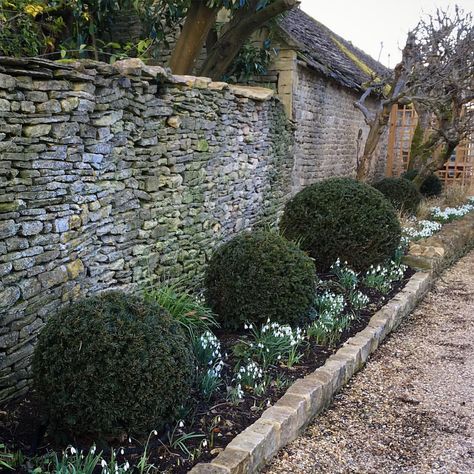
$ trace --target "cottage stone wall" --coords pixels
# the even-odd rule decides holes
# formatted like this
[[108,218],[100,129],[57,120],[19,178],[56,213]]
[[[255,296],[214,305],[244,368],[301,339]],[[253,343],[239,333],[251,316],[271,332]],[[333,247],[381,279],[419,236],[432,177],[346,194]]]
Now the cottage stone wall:
[[50,315],[69,302],[82,296],[115,287],[130,291],[166,280],[191,282],[200,276],[206,261],[215,246],[240,231],[265,222],[274,223],[291,190],[292,150],[293,133],[280,102],[267,90],[234,87],[201,78],[171,76],[159,67],[146,67],[138,60],[123,61],[114,66],[91,62],[67,66],[47,61],[2,59],[0,66],[0,401],[16,396],[27,390],[32,352],[39,331]]
[[[293,76],[292,104],[293,118],[297,125],[295,135],[295,157],[293,181],[294,193],[308,185],[329,177],[355,177],[357,162],[357,153],[361,156],[368,130],[361,112],[354,108],[354,103],[359,97],[356,92],[328,80],[300,63]],[[387,135],[384,135],[373,161],[372,179],[384,177]],[[374,107],[375,103],[368,100],[368,108]],[[362,138],[358,139],[360,130],[362,130]]]

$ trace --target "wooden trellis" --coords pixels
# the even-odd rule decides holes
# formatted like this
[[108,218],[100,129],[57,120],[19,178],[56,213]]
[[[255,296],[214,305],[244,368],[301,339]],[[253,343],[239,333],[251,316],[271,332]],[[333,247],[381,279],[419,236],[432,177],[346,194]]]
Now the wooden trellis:
[[[410,153],[411,145],[418,118],[414,109],[410,106],[400,106],[394,105],[391,111],[387,158],[386,176],[399,176],[407,169],[410,157]],[[470,140],[466,140],[461,144],[457,148],[443,169],[438,171],[438,175],[447,186],[454,184],[468,186],[474,191],[474,137]]]

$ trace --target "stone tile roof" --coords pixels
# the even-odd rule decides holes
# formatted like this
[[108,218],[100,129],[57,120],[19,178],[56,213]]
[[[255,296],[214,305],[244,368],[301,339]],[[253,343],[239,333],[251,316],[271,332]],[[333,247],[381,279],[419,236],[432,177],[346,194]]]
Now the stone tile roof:
[[357,48],[350,42],[342,38],[298,8],[295,8],[283,16],[279,21],[279,25],[283,38],[291,46],[297,48],[299,58],[306,62],[308,66],[343,86],[360,91],[363,83],[369,81],[372,70],[379,77],[387,74],[389,70],[383,65],[361,50]]

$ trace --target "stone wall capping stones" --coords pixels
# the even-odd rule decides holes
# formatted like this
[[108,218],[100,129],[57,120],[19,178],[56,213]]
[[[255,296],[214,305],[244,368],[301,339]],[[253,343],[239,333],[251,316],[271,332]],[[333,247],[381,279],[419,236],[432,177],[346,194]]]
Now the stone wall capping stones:
[[[437,236],[443,243],[443,257],[434,262],[429,256],[430,270],[415,273],[407,283],[403,290],[396,295],[382,308],[373,315],[367,327],[346,341],[344,345],[334,354],[329,357],[324,365],[305,377],[294,382],[276,404],[263,412],[262,417],[235,438],[236,443],[231,442],[226,449],[209,464],[202,463],[195,466],[189,473],[194,474],[202,474],[210,472],[211,466],[227,469],[229,474],[250,474],[258,472],[278,450],[296,438],[315,415],[323,411],[330,403],[336,392],[359,370],[363,367],[370,355],[376,350],[383,340],[422,300],[431,287],[437,275],[433,268],[438,269],[446,267],[452,260],[474,246],[474,212],[446,227]],[[266,439],[260,438],[261,447],[257,446],[259,438],[251,434],[254,426],[261,426],[262,422],[271,424],[274,430]],[[417,243],[423,247],[423,240]]]

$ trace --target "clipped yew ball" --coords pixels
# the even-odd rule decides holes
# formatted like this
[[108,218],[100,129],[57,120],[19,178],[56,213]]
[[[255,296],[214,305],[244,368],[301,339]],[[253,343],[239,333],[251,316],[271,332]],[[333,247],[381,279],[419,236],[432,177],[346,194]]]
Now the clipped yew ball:
[[208,303],[217,315],[219,323],[226,329],[239,329],[247,322],[257,324],[265,323],[268,318],[272,321],[295,326],[301,323],[308,315],[315,293],[316,279],[314,263],[298,246],[274,232],[256,231],[258,232],[244,232],[218,248],[213,254],[207,267],[205,278],[206,296]]
[[423,198],[423,197],[412,182],[406,179],[389,177],[391,178],[385,178],[374,184],[373,187],[381,192],[397,210],[407,213],[415,214]]
[[38,393],[53,432],[69,435],[90,435],[97,439],[129,433],[146,436],[151,430],[162,430],[167,422],[172,422],[177,410],[189,399],[193,383],[194,363],[190,344],[181,327],[159,306],[136,297],[117,292],[113,292],[85,299],[72,304],[50,318],[40,334],[33,361],[34,385]]
[[[441,195],[443,187],[441,179],[435,174],[431,173],[426,177],[421,185],[420,189],[420,193],[425,197],[435,197]],[[401,177],[412,182],[418,174],[418,170],[410,170],[405,172]]]
[[286,238],[300,243],[301,248],[307,251],[314,260],[318,271],[326,272],[336,260],[347,261],[352,268],[358,271],[367,270],[370,266],[382,263],[393,255],[400,241],[401,235],[401,228],[394,208],[380,192],[369,185],[347,178],[331,178],[307,187],[294,196],[286,205],[280,224],[280,229]]

